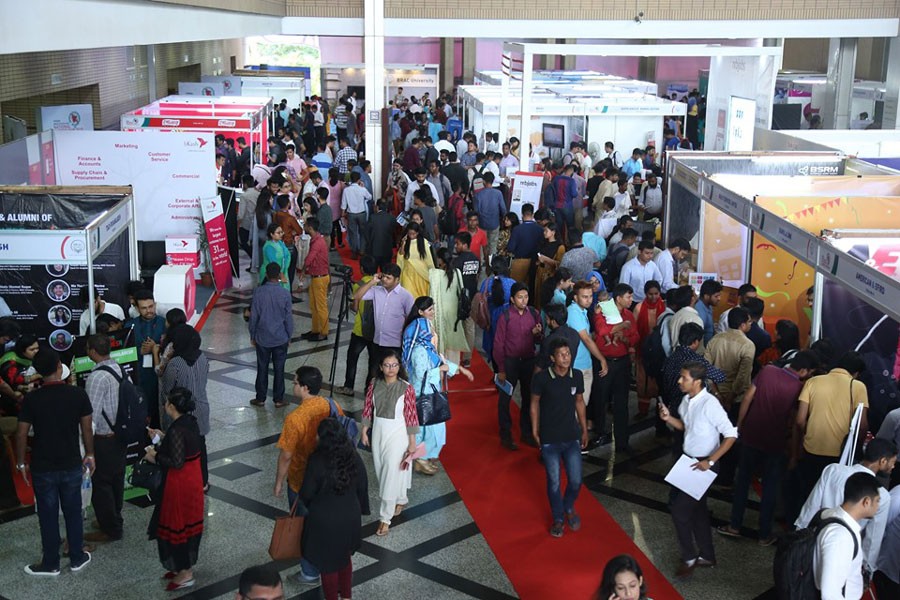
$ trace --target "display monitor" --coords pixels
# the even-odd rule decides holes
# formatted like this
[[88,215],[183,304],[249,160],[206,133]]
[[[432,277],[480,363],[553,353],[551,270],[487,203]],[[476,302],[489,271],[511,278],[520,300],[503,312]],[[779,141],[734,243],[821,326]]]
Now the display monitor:
[[565,148],[565,125],[549,124],[542,124],[542,143],[545,147],[552,148]]

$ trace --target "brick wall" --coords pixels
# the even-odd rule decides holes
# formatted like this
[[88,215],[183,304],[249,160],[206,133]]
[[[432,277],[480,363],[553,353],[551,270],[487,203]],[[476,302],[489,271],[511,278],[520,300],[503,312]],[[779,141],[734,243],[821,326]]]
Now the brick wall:
[[157,2],[207,8],[213,8],[217,9],[280,16],[285,16],[285,10],[286,0],[150,0]]
[[[0,55],[0,114],[10,114],[26,120],[30,128],[35,127],[35,109],[50,102],[57,104],[78,103],[91,103],[94,107],[95,128],[117,128],[121,114],[149,103],[149,71],[146,47],[117,47],[73,51]],[[243,40],[218,40],[211,41],[164,44],[155,46],[157,92],[161,97],[167,93],[167,69],[199,64],[201,74],[229,73],[230,57],[236,55],[238,68],[243,66]],[[96,86],[96,93],[84,93],[91,86]]]

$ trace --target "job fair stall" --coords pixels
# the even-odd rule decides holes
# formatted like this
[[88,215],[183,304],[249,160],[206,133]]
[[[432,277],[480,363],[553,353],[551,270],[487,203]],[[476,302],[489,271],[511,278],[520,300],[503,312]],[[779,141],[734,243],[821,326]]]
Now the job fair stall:
[[[797,120],[783,129],[808,129],[810,117],[819,114],[825,105],[828,93],[827,76],[820,73],[782,72],[777,75],[773,103],[777,107],[798,105],[800,109],[792,113]],[[876,121],[880,121],[886,90],[884,82],[861,80],[855,80],[853,84],[850,108],[850,129],[863,129]],[[859,118],[862,113],[868,116],[864,119]]]
[[[439,94],[440,68],[438,64],[391,64],[385,66],[385,101],[393,100],[399,89],[403,88],[403,96],[421,98],[423,94],[429,93],[433,103]],[[365,64],[324,64],[322,68],[322,95],[331,102],[349,91],[357,90],[357,97],[364,102],[365,96]]]
[[189,132],[221,134],[228,138],[243,137],[252,148],[254,143],[259,143],[261,147],[265,147],[269,129],[268,120],[272,110],[272,97],[220,96],[211,97],[203,96],[167,96],[148,105],[122,115],[120,121],[121,131],[142,131]]
[[[563,86],[535,87],[531,93],[533,111],[527,139],[535,148],[545,149],[550,156],[561,155],[572,141],[586,141],[589,147],[595,143],[600,149],[607,140],[614,140],[624,156],[633,148],[661,144],[662,136],[663,116],[686,114],[686,104],[662,99],[653,94],[629,91],[613,86],[596,85],[591,87],[572,88]],[[504,140],[521,132],[518,90],[507,90],[504,104],[504,93],[500,86],[487,85],[460,86],[464,119],[468,119],[469,127],[480,139],[486,131],[499,132]]]
[[[897,375],[894,371],[900,319],[900,244],[892,233],[900,229],[900,176],[845,177],[823,156],[809,156],[805,165],[801,154],[775,155],[753,157],[769,166],[769,174],[723,174],[686,164],[678,154],[670,159],[670,206],[678,206],[677,212],[690,212],[683,208],[699,202],[702,215],[697,241],[697,271],[715,274],[727,282],[752,281],[766,304],[764,321],[770,329],[780,317],[798,323],[803,337],[828,337],[840,352],[858,349],[867,359],[872,421],[878,422],[889,408],[896,406]],[[669,235],[682,236],[678,219],[666,224]]]
[[231,77],[240,77],[241,84],[240,91],[241,96],[254,98],[265,97],[272,97],[276,104],[285,98],[289,107],[297,107],[301,105],[305,98],[311,95],[310,67],[278,67],[261,65],[248,67],[233,72]]

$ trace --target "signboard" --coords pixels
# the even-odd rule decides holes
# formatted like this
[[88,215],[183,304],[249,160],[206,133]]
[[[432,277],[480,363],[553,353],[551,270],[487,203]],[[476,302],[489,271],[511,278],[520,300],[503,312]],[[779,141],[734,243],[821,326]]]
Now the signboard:
[[199,266],[199,261],[198,240],[196,235],[187,235],[183,236],[167,236],[165,242],[166,260],[166,264],[173,265],[189,265],[195,268]]
[[518,171],[512,177],[513,183],[512,185],[510,211],[518,215],[521,220],[522,215],[521,212],[522,205],[526,204],[531,204],[536,212],[540,207],[541,193],[543,182],[543,173],[525,172]]
[[123,115],[120,122],[122,131],[131,131],[146,128],[155,128],[164,131],[197,129],[205,131],[214,130],[233,129],[245,131],[250,130],[253,125],[250,119],[245,118],[225,117],[170,116],[157,116]]
[[715,56],[710,58],[710,72],[707,99],[707,114],[705,138],[707,142],[707,150],[725,150],[730,102],[731,97],[752,99],[755,105],[754,122],[756,127],[767,129],[771,126],[771,115],[777,72],[775,56],[769,55],[759,56]]
[[221,291],[232,286],[231,258],[229,251],[222,201],[219,196],[202,200],[201,205],[204,223],[206,229],[209,252],[210,265],[217,290]]
[[224,83],[203,82],[199,83],[195,82],[179,82],[178,87],[178,95],[195,96],[220,97],[225,95]]
[[706,273],[690,272],[688,275],[688,285],[690,285],[699,296],[702,283],[708,280],[718,280],[719,278],[718,273]]
[[223,96],[240,96],[242,92],[241,77],[239,76],[212,76],[204,75],[200,77],[202,83],[221,83],[223,87]]
[[436,88],[438,85],[438,77],[437,73],[411,73],[400,70],[388,71],[385,79],[388,86],[394,87],[427,88]]
[[56,130],[94,130],[93,115],[93,108],[91,104],[78,104],[74,105],[44,106],[36,109],[37,131]]
[[725,151],[752,151],[756,109],[756,104],[755,100],[734,96],[730,96],[729,100],[725,141]]
[[135,205],[138,240],[163,240],[168,235],[184,235],[196,233],[196,219],[200,214],[199,198],[208,197],[216,191],[216,181],[213,137],[211,133],[190,133],[147,131],[137,133],[108,131],[82,132],[55,132],[57,180],[60,185],[132,185]]

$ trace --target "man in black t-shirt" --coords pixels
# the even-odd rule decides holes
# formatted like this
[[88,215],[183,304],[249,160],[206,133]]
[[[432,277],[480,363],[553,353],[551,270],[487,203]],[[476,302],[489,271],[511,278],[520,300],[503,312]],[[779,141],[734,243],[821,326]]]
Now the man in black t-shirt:
[[568,312],[565,306],[558,304],[552,304],[544,308],[547,321],[548,333],[542,341],[536,365],[537,370],[547,370],[552,366],[550,346],[555,339],[564,339],[567,343],[573,357],[577,352],[581,339],[578,333],[567,325]]
[[[581,520],[574,510],[574,503],[579,493],[582,481],[581,449],[586,447],[588,443],[583,377],[581,371],[572,369],[572,352],[566,340],[561,337],[550,342],[551,368],[535,374],[532,383],[531,415],[533,434],[540,446],[547,478],[547,491],[550,503],[553,521],[550,532],[553,537],[561,537],[564,532],[564,516],[572,532],[580,530]],[[560,460],[564,461],[568,481],[564,497],[560,492]]]
[[[19,417],[16,453],[18,470],[34,489],[40,528],[43,554],[42,561],[25,567],[25,573],[36,576],[58,576],[60,571],[58,515],[61,507],[65,519],[70,557],[70,569],[74,572],[80,571],[91,561],[91,555],[83,550],[83,533],[81,487],[84,474],[93,475],[94,463],[92,424],[92,407],[89,397],[83,389],[65,384],[62,378],[62,366],[58,353],[48,348],[42,348],[35,356],[32,364],[43,379],[43,386],[25,396]],[[33,484],[29,482],[25,462],[25,450],[28,434],[33,429],[31,468]],[[79,444],[79,433],[83,439],[86,456],[82,459]]]
[[[474,297],[477,291],[477,282],[481,264],[479,259],[470,249],[472,238],[470,233],[465,230],[455,235],[454,247],[455,257],[452,261],[452,267],[459,270],[462,274],[463,284],[470,300]],[[465,336],[469,347],[474,349],[474,339],[475,333],[474,322],[471,316],[463,322]],[[461,362],[464,367],[469,367],[469,360],[465,358],[465,353],[461,353]]]

